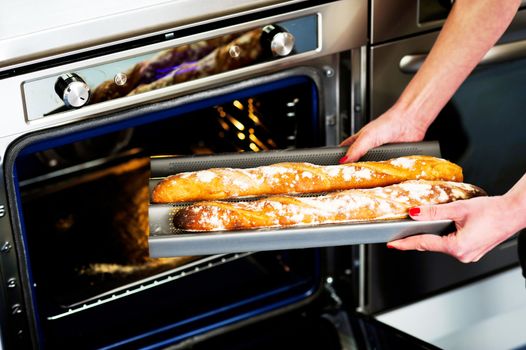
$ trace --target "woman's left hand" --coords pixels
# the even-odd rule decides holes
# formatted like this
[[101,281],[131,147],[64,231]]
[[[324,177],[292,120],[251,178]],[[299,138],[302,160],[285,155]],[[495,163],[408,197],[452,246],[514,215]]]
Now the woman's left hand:
[[467,200],[463,200],[445,204],[412,208],[409,212],[412,219],[421,221],[450,219],[455,222],[456,231],[444,236],[429,234],[422,234],[394,241],[388,243],[387,247],[403,250],[431,251],[444,253],[452,256],[465,263],[477,261],[493,248],[517,232],[522,227],[517,227],[517,220],[516,215],[526,215],[521,212],[516,212],[503,195],[494,197],[479,197]]

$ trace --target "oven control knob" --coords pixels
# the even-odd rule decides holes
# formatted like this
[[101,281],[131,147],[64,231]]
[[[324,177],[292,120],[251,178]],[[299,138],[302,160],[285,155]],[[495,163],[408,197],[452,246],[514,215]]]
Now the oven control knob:
[[293,51],[295,42],[295,37],[290,33],[281,27],[276,25],[266,25],[262,30],[262,34],[261,38],[262,44],[263,49],[268,51],[272,56],[277,57],[283,57],[289,55]]
[[88,102],[90,95],[90,87],[86,83],[81,77],[74,73],[68,73],[60,76],[55,83],[55,91],[63,101],[67,108],[78,108],[84,106]]

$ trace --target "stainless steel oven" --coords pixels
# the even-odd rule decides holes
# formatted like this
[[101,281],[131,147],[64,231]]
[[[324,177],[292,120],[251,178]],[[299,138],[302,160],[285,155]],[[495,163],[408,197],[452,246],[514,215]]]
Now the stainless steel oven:
[[[198,6],[185,1],[150,5],[131,3],[127,9],[99,17],[89,11],[68,19],[56,15],[57,25],[35,32],[30,28],[12,27],[1,42],[0,90],[4,96],[1,129],[0,248],[0,320],[2,345],[6,348],[159,348],[192,346],[251,324],[264,330],[268,317],[283,324],[292,323],[286,338],[282,329],[275,329],[261,344],[281,346],[299,343],[312,344],[327,338],[333,348],[340,348],[339,307],[343,302],[353,311],[352,287],[342,300],[332,287],[351,279],[352,257],[350,249],[306,249],[154,259],[148,255],[148,186],[150,157],[156,155],[185,155],[333,146],[364,119],[359,109],[364,105],[364,48],[367,42],[367,1],[342,0],[338,1],[259,1],[203,2]],[[248,337],[238,332],[230,346],[251,349]],[[351,322],[341,329],[351,332]],[[341,339],[360,341],[358,336]]]
[[[356,0],[275,0],[214,2],[137,0],[121,4],[85,3],[71,9],[64,0],[53,1],[23,27],[11,14],[26,11],[23,3],[11,2],[0,15],[0,88],[3,103],[0,136],[0,348],[160,349],[165,348],[267,349],[304,346],[329,349],[394,348],[432,349],[436,347],[381,322],[370,316],[515,262],[506,249],[484,268],[450,279],[438,272],[435,263],[459,265],[444,258],[389,254],[379,244],[315,248],[279,249],[280,241],[265,251],[222,252],[218,254],[156,258],[149,255],[149,198],[150,156],[199,155],[284,150],[301,155],[313,148],[327,150],[361,127],[391,101],[409,76],[398,72],[391,65],[397,54],[389,50],[400,42],[395,30],[380,36],[378,24],[392,28],[387,19],[378,15],[381,8],[388,12],[392,2]],[[415,263],[428,271],[417,276],[437,275],[427,283],[392,281],[392,267],[415,268]],[[439,28],[441,14],[424,10],[429,26],[422,24],[417,32]],[[387,79],[391,70],[396,78]]]

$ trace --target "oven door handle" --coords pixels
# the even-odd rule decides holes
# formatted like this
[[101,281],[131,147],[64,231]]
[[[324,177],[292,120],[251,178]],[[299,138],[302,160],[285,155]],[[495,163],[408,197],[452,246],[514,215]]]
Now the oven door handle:
[[[478,66],[487,66],[520,59],[526,58],[526,40],[497,45],[490,49],[482,59]],[[402,57],[399,64],[400,71],[406,74],[412,74],[416,73],[423,63],[427,56],[427,54],[410,54]]]

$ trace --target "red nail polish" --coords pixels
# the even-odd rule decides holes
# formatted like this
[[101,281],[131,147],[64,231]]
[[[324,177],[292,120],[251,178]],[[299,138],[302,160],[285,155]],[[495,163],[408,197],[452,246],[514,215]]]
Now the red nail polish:
[[392,244],[388,243],[387,244],[387,248],[391,249],[395,249],[395,248]]
[[343,157],[339,160],[340,165],[341,164],[345,163],[348,159],[349,158],[347,155]]
[[417,216],[419,215],[421,211],[420,208],[416,207],[409,209],[409,215],[412,216]]

